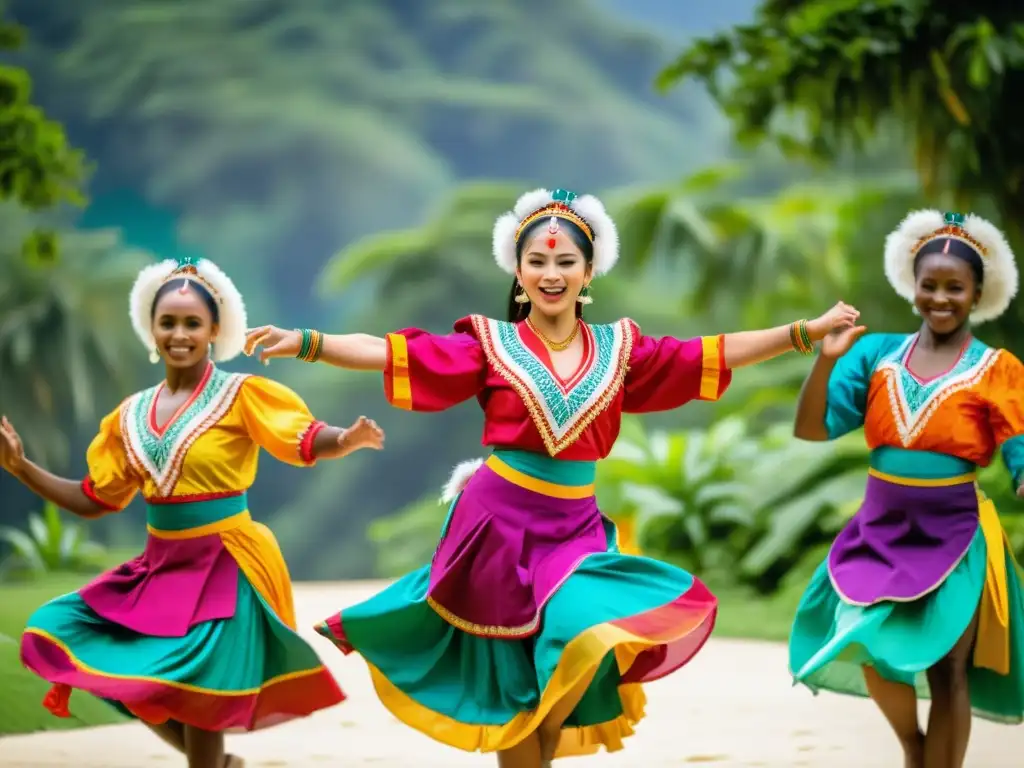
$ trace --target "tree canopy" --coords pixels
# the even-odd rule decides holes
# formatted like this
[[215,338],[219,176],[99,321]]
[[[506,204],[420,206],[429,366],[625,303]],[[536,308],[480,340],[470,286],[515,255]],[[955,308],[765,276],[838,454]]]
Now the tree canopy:
[[[83,153],[70,146],[62,125],[48,118],[41,108],[34,103],[31,78],[23,68],[0,64],[0,201],[16,203],[30,210],[48,209],[64,203],[81,204],[85,202],[81,189],[86,170]],[[25,237],[22,248],[26,255],[43,260],[52,260],[56,255],[56,241],[51,232],[38,230]],[[10,52],[19,49],[24,41],[24,30],[16,24],[0,20],[0,51]]]
[[689,77],[704,83],[732,122],[738,139],[752,144],[769,138],[790,153],[817,159],[833,159],[847,147],[861,148],[875,139],[883,128],[896,128],[905,134],[926,192],[937,197],[943,193],[952,205],[998,211],[1016,236],[1024,235],[1024,142],[1018,96],[1024,84],[1024,18],[1016,4],[990,0],[963,4],[923,0],[764,0],[753,21],[722,33],[694,40],[660,76],[661,87],[668,88]]

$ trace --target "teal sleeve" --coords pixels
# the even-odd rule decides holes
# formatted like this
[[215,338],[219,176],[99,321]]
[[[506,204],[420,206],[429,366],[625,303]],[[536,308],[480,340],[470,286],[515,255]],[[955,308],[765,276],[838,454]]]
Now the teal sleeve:
[[1013,480],[1013,490],[1016,491],[1024,481],[1024,435],[1017,435],[1006,440],[1001,447],[1002,459]]
[[836,439],[863,426],[864,422],[870,379],[881,353],[891,345],[891,336],[884,334],[870,334],[859,339],[848,352],[838,360],[831,374],[828,385],[825,424],[830,439]]
[[1012,478],[1015,491],[1024,480],[1024,366],[1019,359],[1007,350],[1001,350],[989,378],[989,416],[995,442],[1001,448],[1002,459]]

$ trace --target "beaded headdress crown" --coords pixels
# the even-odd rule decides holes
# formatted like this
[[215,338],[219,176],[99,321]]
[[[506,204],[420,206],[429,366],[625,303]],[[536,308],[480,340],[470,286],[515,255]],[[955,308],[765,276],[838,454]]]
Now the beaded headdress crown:
[[524,233],[538,220],[548,219],[548,235],[558,234],[558,221],[568,221],[580,229],[593,245],[593,269],[595,277],[606,274],[614,267],[619,255],[619,240],[616,227],[600,201],[592,195],[578,195],[574,192],[563,189],[550,190],[538,189],[522,195],[517,201],[514,209],[500,216],[495,223],[493,234],[493,254],[498,265],[509,274],[515,275],[518,265],[517,248]]
[[589,223],[571,207],[577,196],[576,193],[566,190],[558,189],[551,193],[551,201],[526,216],[519,224],[516,230],[514,239],[517,243],[525,230],[538,219],[550,217],[549,232],[553,235],[557,230],[557,220],[562,219],[572,222],[593,242],[594,238],[594,233]]
[[176,260],[176,265],[172,271],[166,275],[162,282],[166,283],[178,279],[185,279],[186,283],[182,290],[187,290],[189,281],[194,281],[202,286],[219,304],[224,303],[216,287],[201,275],[198,268],[201,259],[193,256],[179,256]]
[[963,213],[947,212],[943,214],[944,224],[933,232],[920,238],[915,245],[915,255],[930,242],[937,239],[947,238],[965,243],[973,249],[984,259],[988,254],[988,248],[965,229],[966,217]]

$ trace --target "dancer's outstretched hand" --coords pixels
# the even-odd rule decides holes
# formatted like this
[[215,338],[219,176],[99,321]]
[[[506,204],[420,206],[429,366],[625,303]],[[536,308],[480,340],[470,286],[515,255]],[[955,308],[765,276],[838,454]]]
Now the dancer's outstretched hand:
[[354,424],[339,436],[339,444],[351,450],[356,450],[364,448],[370,448],[376,450],[382,450],[385,436],[383,431],[375,421],[364,416],[360,416]]
[[265,365],[273,358],[294,358],[300,353],[302,337],[301,332],[297,330],[286,330],[270,325],[252,329],[247,331],[244,353],[248,356],[252,356],[259,348],[258,360]]
[[866,326],[857,324],[861,313],[853,306],[840,301],[830,310],[818,318],[807,322],[807,330],[812,342],[821,342],[821,353],[824,358],[837,359],[847,352],[856,340],[862,336],[867,330]]
[[827,312],[815,319],[807,322],[807,331],[811,341],[816,342],[822,341],[831,333],[856,326],[861,313],[854,307],[841,301]]
[[330,459],[340,458],[358,450],[366,448],[377,450],[382,450],[384,443],[384,433],[375,421],[361,415],[352,426],[339,433],[336,442],[325,448],[317,450],[317,458]]
[[20,437],[5,416],[0,418],[0,467],[12,474],[16,475],[20,470],[25,458],[24,449]]

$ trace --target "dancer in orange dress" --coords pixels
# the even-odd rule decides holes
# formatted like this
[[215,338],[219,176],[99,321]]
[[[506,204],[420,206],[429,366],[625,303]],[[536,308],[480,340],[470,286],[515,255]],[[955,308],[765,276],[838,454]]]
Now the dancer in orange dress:
[[[852,328],[827,339],[801,394],[794,433],[806,440],[830,440],[862,427],[871,455],[863,505],[838,536],[801,599],[790,638],[790,664],[794,678],[812,689],[871,696],[895,731],[909,767],[963,766],[973,715],[1013,725],[1024,721],[1024,600],[1016,563],[994,506],[977,488],[977,471],[1001,452],[1018,495],[1024,497],[1024,364],[1007,350],[992,348],[973,335],[973,328],[1004,313],[1017,291],[1018,273],[1013,253],[999,229],[978,216],[925,210],[911,213],[886,240],[885,272],[897,293],[912,303],[923,322],[914,334],[870,334],[858,339],[864,328]],[[918,724],[918,698],[932,699],[926,730]]]

